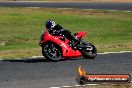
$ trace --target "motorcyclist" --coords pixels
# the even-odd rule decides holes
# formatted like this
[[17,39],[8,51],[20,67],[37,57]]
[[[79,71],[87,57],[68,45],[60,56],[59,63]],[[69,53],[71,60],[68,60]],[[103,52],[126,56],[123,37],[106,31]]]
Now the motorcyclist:
[[65,30],[61,25],[57,24],[56,24],[54,20],[49,20],[47,21],[46,22],[46,29],[48,29],[49,33],[55,36],[57,35],[61,35],[65,37],[71,41],[72,41],[73,39],[74,43],[78,43],[80,41],[74,37],[69,30]]

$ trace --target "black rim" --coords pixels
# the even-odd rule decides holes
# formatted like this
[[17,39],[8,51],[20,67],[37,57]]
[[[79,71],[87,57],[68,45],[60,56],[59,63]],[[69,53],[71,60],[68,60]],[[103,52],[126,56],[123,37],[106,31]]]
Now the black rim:
[[92,45],[90,45],[84,49],[91,55],[93,55],[97,53],[97,52],[96,48]]
[[46,44],[44,48],[44,51],[47,57],[49,57],[51,59],[52,57],[52,60],[59,60],[61,56],[61,53],[59,49],[53,44]]

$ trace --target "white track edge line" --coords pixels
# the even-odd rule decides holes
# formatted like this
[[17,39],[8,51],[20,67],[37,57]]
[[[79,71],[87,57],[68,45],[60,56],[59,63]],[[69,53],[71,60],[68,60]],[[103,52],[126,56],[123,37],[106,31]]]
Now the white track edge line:
[[132,51],[120,51],[118,52],[110,52],[98,53],[99,54],[109,54],[120,53],[127,53],[132,52]]
[[73,87],[75,86],[61,86],[61,88],[66,88]]
[[[103,54],[101,55],[106,54],[112,54],[125,53],[129,53],[130,52],[131,54],[132,51],[120,51],[118,52],[110,52],[98,53],[99,54]],[[33,56],[29,57],[26,57],[30,59],[31,58],[43,58],[43,56]],[[19,60],[24,58],[14,58],[14,60]],[[4,60],[6,59],[0,58],[0,60]]]
[[[110,9],[112,10],[106,9],[84,9],[86,8],[82,9],[83,10],[99,10],[110,11],[114,12],[115,11],[119,11],[124,12],[131,13],[132,11],[128,10],[114,10]],[[77,9],[75,8],[56,8],[59,9]],[[29,8],[44,8],[42,7],[26,7]]]
[[74,87],[83,87],[87,85],[85,85],[74,85]]
[[[87,84],[85,85],[77,85],[71,86],[67,86],[55,87],[48,87],[51,88],[63,88],[74,87],[78,87],[91,86],[96,86],[100,84]],[[132,83],[132,81],[129,82]]]

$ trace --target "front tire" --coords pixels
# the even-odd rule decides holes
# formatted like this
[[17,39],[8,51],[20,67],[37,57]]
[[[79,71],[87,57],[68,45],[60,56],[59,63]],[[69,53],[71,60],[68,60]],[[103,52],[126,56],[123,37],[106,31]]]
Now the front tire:
[[89,44],[81,50],[81,52],[84,58],[89,59],[94,59],[97,55],[97,51],[96,47],[92,44]]
[[48,60],[57,62],[58,61],[62,58],[62,53],[60,48],[57,44],[51,43],[47,43],[43,45],[42,48],[42,53],[44,57]]

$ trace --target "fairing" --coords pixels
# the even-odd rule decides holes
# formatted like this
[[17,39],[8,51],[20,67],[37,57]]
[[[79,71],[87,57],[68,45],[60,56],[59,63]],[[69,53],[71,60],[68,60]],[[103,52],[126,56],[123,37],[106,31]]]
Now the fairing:
[[[69,40],[67,39],[64,41],[63,41],[58,38],[62,38],[62,36],[53,36],[50,34],[49,33],[47,29],[43,34],[41,39],[39,43],[41,47],[42,45],[43,47],[43,44],[50,42],[51,42],[55,43],[61,47],[64,59],[66,57],[70,57],[68,58],[73,57],[77,57],[82,56],[81,52],[78,50],[73,50],[71,46],[68,45]],[[85,32],[80,32],[75,36],[78,37],[82,37],[87,33]]]

